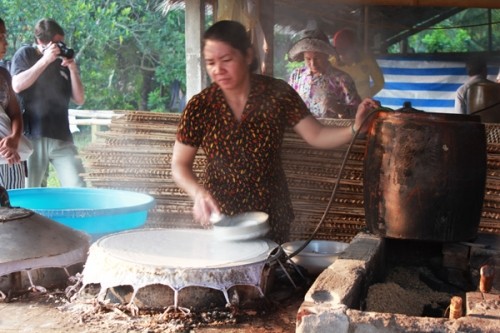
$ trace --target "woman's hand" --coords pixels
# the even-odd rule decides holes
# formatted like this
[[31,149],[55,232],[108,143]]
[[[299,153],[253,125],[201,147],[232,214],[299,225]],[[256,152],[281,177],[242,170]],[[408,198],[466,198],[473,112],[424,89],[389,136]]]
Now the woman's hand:
[[0,155],[6,159],[9,164],[15,164],[21,162],[20,156],[17,151],[18,144],[18,140],[10,136],[1,139],[0,142]]
[[193,215],[195,220],[201,223],[201,225],[206,227],[211,225],[210,218],[212,214],[220,214],[220,210],[216,202],[209,192],[204,189],[197,191],[194,197]]
[[365,118],[372,112],[380,108],[381,106],[380,102],[375,100],[371,98],[365,98],[358,106],[357,110],[353,129],[355,132],[359,130],[362,125],[364,127],[359,131],[364,134],[368,129],[369,125],[369,121],[365,122]]

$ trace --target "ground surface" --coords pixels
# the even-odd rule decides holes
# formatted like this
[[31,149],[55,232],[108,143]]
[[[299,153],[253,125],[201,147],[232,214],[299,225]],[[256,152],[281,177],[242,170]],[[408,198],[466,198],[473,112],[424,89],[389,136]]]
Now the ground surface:
[[166,312],[162,309],[154,310],[139,310],[139,314],[134,314],[135,309],[126,307],[100,303],[93,298],[80,298],[69,303],[64,292],[53,290],[45,293],[35,292],[29,292],[11,296],[0,302],[0,332],[84,332],[88,333],[101,332],[185,332],[208,333],[216,332],[231,333],[295,332],[295,323],[297,311],[303,299],[304,293],[303,288],[294,288],[290,285],[278,290],[273,290],[267,297],[250,308],[240,309],[212,309],[208,311],[186,314],[179,312]]

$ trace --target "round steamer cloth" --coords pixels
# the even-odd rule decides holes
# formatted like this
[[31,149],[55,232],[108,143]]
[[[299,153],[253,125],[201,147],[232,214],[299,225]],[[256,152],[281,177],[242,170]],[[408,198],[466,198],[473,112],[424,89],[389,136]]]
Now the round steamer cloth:
[[228,289],[236,285],[247,285],[256,287],[263,296],[260,286],[263,267],[270,259],[272,252],[278,248],[278,244],[266,239],[262,239],[250,241],[226,242],[216,239],[212,230],[194,229],[140,229],[122,232],[102,237],[92,244],[82,275],[83,286],[94,283],[101,284],[98,298],[104,299],[107,290],[112,287],[124,285],[131,285],[134,291],[131,302],[140,288],[150,285],[159,284],[168,286],[174,291],[173,306],[177,307],[178,292],[185,287],[192,286],[205,287],[222,291],[227,302],[229,303]]
[[259,261],[268,257],[270,251],[274,248],[270,242],[264,239],[244,242],[224,242],[217,239],[211,230],[159,229],[145,229],[106,236],[97,241],[95,245],[108,255],[116,259],[146,265],[177,268],[203,268],[240,265]]

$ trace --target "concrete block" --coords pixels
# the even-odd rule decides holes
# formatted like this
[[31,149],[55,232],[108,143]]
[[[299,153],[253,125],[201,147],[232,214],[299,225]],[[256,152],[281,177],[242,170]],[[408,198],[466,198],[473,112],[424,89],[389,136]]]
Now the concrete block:
[[359,297],[362,286],[365,269],[363,261],[349,260],[337,260],[330,266],[320,274],[308,291],[305,296],[305,301],[320,304],[322,303],[327,304],[344,304],[349,307],[359,303]]
[[472,317],[478,317],[490,319],[500,320],[500,294],[493,294],[477,292],[467,292],[466,295],[466,315]]
[[333,332],[338,333],[349,333],[349,318],[345,315],[346,307],[341,304],[334,306],[327,306],[306,302],[300,306],[297,317],[296,333],[329,333]]

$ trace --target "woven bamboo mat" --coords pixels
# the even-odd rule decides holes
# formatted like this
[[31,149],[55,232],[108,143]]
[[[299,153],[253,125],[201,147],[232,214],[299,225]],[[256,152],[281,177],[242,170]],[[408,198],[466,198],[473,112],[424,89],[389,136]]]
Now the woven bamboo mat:
[[[170,167],[173,144],[180,114],[170,114],[136,111],[125,112],[123,116],[112,120],[109,131],[98,133],[96,141],[80,152],[87,172],[83,176],[91,187],[115,188],[147,193],[155,197],[157,205],[150,212],[146,227],[199,228],[199,224],[193,222],[191,213],[192,203],[185,193],[172,181]],[[337,179],[347,146],[332,150],[320,150],[311,148],[290,129],[285,135],[282,152],[283,165],[287,177],[296,219],[291,226],[291,240],[308,239],[324,214]],[[358,139],[353,146],[347,160],[335,198],[318,233],[316,238],[349,242],[359,232],[366,229],[363,201],[363,163],[366,140]],[[500,125],[486,124],[488,143],[488,172],[482,216],[479,231],[500,234]],[[197,176],[201,178],[205,163],[203,152],[199,152],[194,164],[194,170]],[[323,121],[330,125],[342,127],[351,125],[351,120],[332,119]]]

